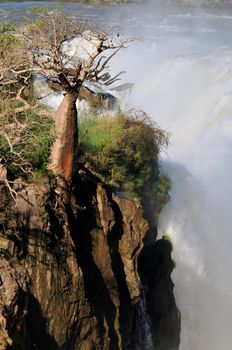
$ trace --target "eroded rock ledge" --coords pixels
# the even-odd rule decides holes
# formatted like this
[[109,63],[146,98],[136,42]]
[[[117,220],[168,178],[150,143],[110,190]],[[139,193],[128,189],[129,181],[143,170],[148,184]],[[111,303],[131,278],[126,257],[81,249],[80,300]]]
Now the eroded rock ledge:
[[[144,257],[147,248],[143,250],[140,269],[138,269],[138,258],[143,248],[143,241],[149,229],[148,222],[143,218],[142,211],[134,202],[118,194],[109,192],[100,181],[85,169],[80,171],[76,186],[70,195],[66,189],[65,184],[54,179],[20,188],[15,203],[3,183],[0,187],[0,332],[0,350],[7,349],[27,350],[31,349],[48,350],[133,349],[132,336],[134,329],[135,306],[140,301],[141,287],[141,279],[145,279],[151,289],[150,297],[153,315],[155,328],[160,327],[153,337],[169,337],[168,346],[161,349],[178,349],[179,315],[173,299],[167,298],[168,307],[164,308],[165,301],[162,295],[173,295],[170,277],[170,271],[158,265],[163,262],[156,257],[152,261],[150,256]],[[175,333],[175,342],[164,332],[168,327]],[[158,295],[161,299],[161,307],[157,309]],[[148,263],[152,263],[154,268],[143,265]]]

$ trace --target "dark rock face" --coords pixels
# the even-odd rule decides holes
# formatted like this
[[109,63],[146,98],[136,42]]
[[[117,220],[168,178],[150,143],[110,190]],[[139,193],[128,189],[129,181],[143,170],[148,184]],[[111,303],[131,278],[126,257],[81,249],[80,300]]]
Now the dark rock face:
[[17,265],[13,266],[7,259],[2,258],[0,261],[0,301],[1,299],[0,308],[0,348],[5,349],[9,345],[13,345],[11,334],[14,333],[14,337],[18,345],[18,349],[23,349],[26,344],[28,339],[26,330],[25,317],[28,311],[28,304],[27,285],[28,279],[26,270],[23,266]]
[[[1,197],[0,212],[0,349],[47,350],[131,349],[135,305],[140,301],[141,287],[141,279],[150,286],[149,298],[151,309],[152,322],[160,343],[158,350],[178,349],[177,343],[179,328],[171,324],[179,324],[178,314],[172,292],[169,264],[170,256],[161,253],[157,245],[143,248],[143,241],[149,229],[147,221],[143,218],[141,209],[136,206],[133,201],[111,193],[87,170],[81,170],[76,188],[70,194],[67,189],[65,183],[60,180],[24,187],[14,202],[4,185],[0,186]],[[139,255],[140,274],[138,267],[138,259]],[[166,344],[162,337],[168,339]],[[168,336],[173,332],[174,336]]]
[[152,244],[144,248],[139,260],[140,274],[142,277],[142,281],[146,288],[147,297],[149,308],[148,306],[148,311],[151,322],[151,325],[155,349],[162,350],[178,350],[180,341],[180,314],[175,302],[175,299],[173,293],[173,283],[171,279],[171,273],[173,269],[173,262],[171,256],[171,252],[172,248],[170,242],[164,239],[161,239]]

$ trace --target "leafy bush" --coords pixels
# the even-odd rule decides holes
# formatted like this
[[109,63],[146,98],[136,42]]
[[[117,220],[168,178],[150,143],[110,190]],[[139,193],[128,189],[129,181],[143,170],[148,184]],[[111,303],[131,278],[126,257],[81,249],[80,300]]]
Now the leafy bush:
[[164,241],[168,243],[170,250],[171,253],[173,250],[173,245],[172,240],[170,236],[171,235],[163,235],[162,238]]
[[15,24],[11,22],[5,22],[1,21],[0,24],[0,58],[1,58],[6,55],[6,51],[13,49],[17,42],[17,37],[13,34],[15,34]]
[[50,147],[53,137],[51,130],[52,122],[51,118],[46,114],[47,112],[35,108],[36,100],[32,87],[32,82],[24,89],[24,100],[33,107],[27,110],[23,101],[20,99],[15,98],[13,93],[10,94],[11,86],[7,86],[6,94],[1,93],[1,87],[0,90],[0,121],[1,125],[0,132],[0,158],[5,159],[6,165],[13,177],[24,175],[37,171],[44,173],[46,168],[46,164],[48,157]]
[[153,185],[152,190],[155,198],[158,211],[161,211],[164,205],[168,203],[170,198],[169,196],[169,192],[171,188],[171,180],[165,175],[160,175],[158,179]]
[[[42,111],[36,108],[37,99],[33,87],[33,76],[30,71],[26,53],[18,53],[17,49],[19,49],[20,45],[17,33],[17,25],[13,23],[0,22],[0,64],[3,68],[0,83],[0,158],[4,159],[8,170],[12,177],[22,176],[26,177],[30,174],[37,172],[44,174],[46,171],[46,165],[49,153],[50,147],[53,137],[51,131],[52,122],[51,118],[46,115],[46,111]],[[19,71],[14,72],[15,69]]]
[[[163,234],[162,239],[167,245],[169,249],[170,253],[172,252],[174,248],[172,240],[170,236],[171,235],[164,235]],[[172,270],[176,268],[176,264],[175,259],[174,261],[171,257],[171,266]]]
[[82,114],[79,119],[79,159],[83,162],[103,179],[107,183],[117,189],[126,193],[135,199],[139,199],[143,186],[150,175],[152,163],[157,156],[160,150],[168,144],[168,136],[166,132],[158,128],[154,122],[149,118],[145,112],[132,109],[125,113],[121,111],[114,115],[102,115]]
[[1,119],[0,148],[0,158],[5,159],[7,167],[13,177],[20,176],[27,176],[35,172],[42,174],[46,173],[46,167],[51,144],[53,140],[53,135],[51,131],[53,121],[48,116],[30,111],[29,111],[18,114],[17,117],[13,114],[6,114],[4,120],[2,114]]

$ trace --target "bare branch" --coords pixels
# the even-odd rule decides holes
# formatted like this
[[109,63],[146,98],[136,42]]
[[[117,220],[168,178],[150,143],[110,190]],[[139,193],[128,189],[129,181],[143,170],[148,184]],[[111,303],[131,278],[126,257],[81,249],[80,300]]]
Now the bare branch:
[[6,185],[13,200],[16,201],[18,197],[18,196],[17,192],[13,189],[12,188],[10,185],[9,181],[6,179],[5,178],[4,182]]
[[104,62],[97,70],[96,68],[96,73],[98,74],[102,72],[105,68],[109,62],[118,52],[122,47],[122,46],[118,48],[104,61]]
[[119,76],[127,72],[123,71],[122,71],[116,75],[112,78],[106,81],[105,84],[107,86],[108,86],[121,79],[117,79]]

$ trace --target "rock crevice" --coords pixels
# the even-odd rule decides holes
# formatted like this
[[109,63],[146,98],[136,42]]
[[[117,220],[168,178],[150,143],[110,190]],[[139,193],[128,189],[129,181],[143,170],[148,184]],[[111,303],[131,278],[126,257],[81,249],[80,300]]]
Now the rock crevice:
[[[71,192],[64,191],[65,183],[54,179],[42,183],[25,186],[18,194],[16,202],[9,198],[7,191],[1,184],[0,227],[0,269],[1,273],[0,286],[0,349],[29,349],[48,350],[133,349],[132,336],[136,305],[140,302],[141,292],[141,280],[150,280],[152,305],[155,313],[154,324],[163,327],[158,318],[159,311],[156,306],[157,294],[163,293],[149,269],[138,267],[138,259],[145,250],[143,241],[149,229],[148,223],[143,217],[141,209],[137,207],[133,201],[110,191],[91,172],[81,169],[76,186]],[[140,258],[139,263],[151,263]],[[165,277],[160,277],[165,288]],[[172,314],[178,311],[173,307]],[[3,205],[10,201],[11,205]],[[166,322],[173,322],[170,318]]]

